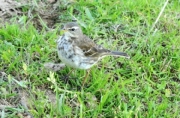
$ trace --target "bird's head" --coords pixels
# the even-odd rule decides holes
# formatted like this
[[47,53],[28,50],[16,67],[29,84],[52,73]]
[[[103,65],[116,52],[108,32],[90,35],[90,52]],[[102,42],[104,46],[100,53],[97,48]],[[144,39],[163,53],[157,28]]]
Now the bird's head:
[[71,22],[64,24],[62,30],[63,30],[65,35],[72,38],[78,38],[82,36],[83,34],[81,29],[77,23],[75,22]]

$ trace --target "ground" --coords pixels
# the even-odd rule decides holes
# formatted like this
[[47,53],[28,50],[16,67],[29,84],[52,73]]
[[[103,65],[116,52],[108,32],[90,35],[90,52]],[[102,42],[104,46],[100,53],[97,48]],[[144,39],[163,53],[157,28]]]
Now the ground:
[[[175,118],[180,117],[180,32],[180,2],[177,0],[138,0],[134,1],[118,0],[101,1],[89,0],[85,1],[81,0],[61,0],[63,1],[51,0],[41,1],[35,0],[31,1],[25,0],[20,0],[16,1],[10,0],[0,0],[0,88],[0,116],[3,118],[14,118],[45,117],[49,118],[54,117],[79,117],[83,118],[90,117],[96,118],[113,117],[119,118],[120,117],[129,118],[133,117],[152,118],[163,117],[167,118],[171,117]],[[109,49],[123,51],[129,54],[132,58],[128,59],[113,57],[109,57],[105,58],[92,68],[86,83],[82,86],[83,77],[86,71],[82,70],[74,70],[69,77],[69,81],[65,81],[65,79],[72,68],[61,65],[60,70],[53,71],[47,68],[54,64],[60,64],[61,62],[57,55],[56,48],[56,40],[61,34],[60,30],[62,24],[70,21],[75,18],[82,28],[84,33],[94,40],[98,44]]]

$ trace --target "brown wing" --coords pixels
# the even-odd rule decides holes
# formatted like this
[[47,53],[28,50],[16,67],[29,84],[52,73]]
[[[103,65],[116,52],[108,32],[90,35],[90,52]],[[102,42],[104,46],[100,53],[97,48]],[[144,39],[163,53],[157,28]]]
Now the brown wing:
[[76,45],[83,50],[85,56],[92,57],[97,57],[105,55],[111,52],[110,50],[105,49],[102,47],[94,43],[91,39],[84,35],[81,41],[82,42],[78,42],[80,43]]

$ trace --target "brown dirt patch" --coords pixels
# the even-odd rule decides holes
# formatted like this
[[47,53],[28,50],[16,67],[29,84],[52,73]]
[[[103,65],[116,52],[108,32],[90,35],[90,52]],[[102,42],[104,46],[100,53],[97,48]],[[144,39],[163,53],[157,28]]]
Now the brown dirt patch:
[[[0,0],[0,26],[3,26],[7,21],[8,23],[17,22],[18,24],[22,24],[24,19],[26,22],[24,23],[28,24],[29,23],[33,23],[34,26],[38,29],[42,29],[42,27],[51,28],[53,28],[55,24],[56,23],[60,21],[59,16],[62,10],[58,7],[63,5],[58,1],[56,0],[49,0],[42,2],[43,1],[35,2],[37,1],[21,0],[17,1],[19,2],[12,0]],[[12,20],[12,18],[14,19],[16,20]]]

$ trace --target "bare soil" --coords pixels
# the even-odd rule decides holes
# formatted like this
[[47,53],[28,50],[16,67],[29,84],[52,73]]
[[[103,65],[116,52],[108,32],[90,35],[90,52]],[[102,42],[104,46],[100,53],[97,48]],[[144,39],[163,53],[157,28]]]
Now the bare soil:
[[[0,0],[0,27],[4,25],[6,22],[11,23],[17,21],[20,23],[23,16],[26,17],[26,23],[33,23],[33,25],[38,29],[42,29],[40,28],[45,27],[41,25],[46,25],[47,27],[52,28],[54,27],[55,23],[60,22],[60,20],[58,19],[61,12],[60,7],[61,6],[62,6],[60,2],[56,0],[48,0],[43,2],[41,1],[37,3],[36,1],[22,0],[17,1],[19,2],[12,0]],[[16,20],[11,20],[14,19]]]

